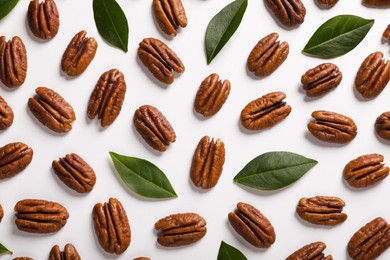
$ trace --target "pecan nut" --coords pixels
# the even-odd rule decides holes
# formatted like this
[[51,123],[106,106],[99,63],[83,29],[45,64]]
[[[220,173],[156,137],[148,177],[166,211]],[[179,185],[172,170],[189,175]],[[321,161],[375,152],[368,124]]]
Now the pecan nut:
[[27,257],[17,257],[15,258],[11,259],[13,260],[33,260],[33,258]]
[[208,136],[204,136],[199,142],[194,153],[191,167],[190,174],[191,179],[195,186],[205,189],[209,189],[215,186],[219,179],[223,169],[223,165],[225,161],[225,148],[224,143],[220,138],[215,141]]
[[80,260],[81,258],[76,249],[72,244],[68,243],[69,244],[66,244],[63,251],[61,251],[60,247],[57,245],[53,246],[50,252],[49,256],[49,260]]
[[87,112],[88,118],[93,119],[97,114],[99,119],[101,119],[101,126],[104,127],[108,126],[113,123],[118,116],[121,110],[124,101],[126,90],[126,86],[125,79],[123,73],[116,69],[111,69],[111,70],[104,72],[100,77],[90,97]]
[[384,31],[383,34],[383,38],[386,40],[390,40],[390,23]]
[[380,217],[377,217],[355,232],[349,241],[347,246],[347,250],[349,255],[352,259],[375,259],[385,251],[390,245],[390,224],[388,224],[386,220]]
[[363,3],[366,5],[374,7],[390,7],[390,0],[363,0]]
[[229,95],[231,89],[231,85],[229,80],[219,80],[219,74],[213,73],[205,78],[202,82],[197,92],[194,105],[195,111],[201,114],[206,117],[212,116],[218,112],[226,101]]
[[39,3],[39,0],[31,0],[29,5],[27,14],[28,22],[29,27],[32,33],[37,37],[41,39],[50,39],[56,36],[58,32],[60,23],[58,10],[56,4],[54,0],[44,0],[44,2]]
[[357,127],[352,119],[344,115],[329,111],[320,110],[312,112],[311,116],[315,119],[307,124],[308,129],[314,137],[320,140],[325,142],[336,143],[342,144],[347,143],[353,140],[357,134]]
[[358,92],[365,98],[374,98],[380,94],[389,82],[390,78],[390,60],[385,61],[382,56],[384,56],[382,52],[374,52],[369,55],[363,62],[360,67],[357,73],[355,80],[355,86]]
[[345,165],[343,172],[343,176],[347,183],[351,186],[357,188],[368,187],[378,183],[388,176],[390,171],[389,167],[388,167],[383,164],[384,156],[379,154],[366,154],[352,160]]
[[291,107],[283,101],[286,97],[285,93],[281,92],[271,92],[259,98],[254,100],[247,104],[241,112],[241,123],[246,129],[253,130],[258,130],[270,127],[281,121],[289,115],[291,111]]
[[13,122],[14,118],[14,114],[12,109],[2,97],[0,95],[0,130],[3,130],[11,126]]
[[337,5],[338,0],[317,0],[317,3],[321,6],[327,7],[328,8],[333,7],[336,3]]
[[87,32],[83,30],[74,36],[68,45],[62,57],[61,64],[62,71],[64,71],[67,75],[72,76],[77,76],[83,73],[87,68],[92,61],[96,53],[98,45],[97,41],[92,37],[86,37]]
[[167,34],[172,36],[176,36],[178,27],[182,27],[183,28],[187,26],[187,17],[181,0],[153,0],[153,8],[155,17],[160,28],[163,32]]
[[284,41],[281,43],[277,40],[279,36],[277,33],[271,33],[260,40],[255,46],[250,53],[247,60],[247,66],[249,71],[254,72],[254,74],[260,77],[264,77],[269,75],[275,71],[286,59],[289,53],[289,47],[288,43]]
[[94,206],[92,216],[93,214],[93,219],[95,232],[99,242],[101,246],[106,252],[114,254],[121,254],[129,247],[131,240],[131,231],[129,222],[127,216],[126,212],[119,200],[115,198],[110,198],[108,203],[104,203],[104,205],[98,203]]
[[23,84],[26,78],[27,74],[27,54],[25,46],[21,38],[15,36],[7,42],[5,37],[1,35],[0,40],[0,79],[5,86],[9,88],[14,88],[19,86]]
[[155,78],[164,83],[169,84],[173,83],[175,73],[182,73],[186,70],[182,62],[175,52],[169,48],[166,44],[159,40],[154,38],[144,38],[142,42],[139,43],[138,56],[141,61],[144,65],[153,74]]
[[306,14],[306,10],[304,4],[299,0],[264,0],[267,6],[273,13],[279,22],[285,26],[290,27],[294,27],[298,25],[303,23]]
[[320,225],[333,226],[339,224],[343,222],[347,219],[348,215],[342,212],[342,211],[345,204],[343,200],[337,197],[325,196],[315,196],[317,197],[305,198],[300,199],[296,209],[297,214],[303,219],[313,224]]
[[176,135],[174,130],[169,122],[161,112],[156,108],[152,106],[148,105],[143,105],[136,110],[134,116],[133,121],[136,129],[144,140],[154,149],[163,152],[168,148],[169,144],[176,141]]
[[235,211],[228,214],[228,218],[230,223],[236,232],[240,235],[247,241],[254,246],[260,248],[269,248],[275,241],[276,237],[274,229],[270,221],[256,208],[251,205],[245,203],[239,202]]
[[32,160],[33,156],[33,150],[23,143],[19,142],[10,143],[0,148],[0,180],[11,177],[17,174],[25,169],[29,165]]
[[44,87],[39,87],[35,90],[38,96],[28,99],[28,106],[33,115],[38,119],[38,121],[53,131],[59,133],[64,133],[68,132],[72,129],[72,125],[76,118],[75,113],[72,107],[64,98],[54,91],[48,88]]
[[195,213],[177,213],[165,217],[161,219],[156,222],[154,227],[158,231],[158,235],[157,242],[161,245],[167,247],[173,247],[184,246],[192,244],[198,241],[205,236],[207,231],[206,224],[207,224],[203,217]]
[[32,233],[50,233],[59,231],[66,223],[69,215],[65,207],[58,203],[44,200],[34,199],[27,199],[19,201],[15,204],[14,210],[16,211],[15,216],[16,217],[15,222],[16,225],[19,230]]
[[84,161],[79,155],[72,153],[62,158],[59,158],[59,160],[54,160],[52,163],[52,167],[54,172],[61,181],[70,188],[80,193],[90,192],[93,188],[96,182],[96,177],[95,173],[89,164]]
[[152,260],[150,258],[146,257],[138,257],[136,258],[132,259],[134,260]]
[[377,118],[375,124],[375,130],[378,135],[382,138],[390,141],[390,111],[386,111],[388,112],[384,112],[379,116]]
[[303,85],[303,89],[306,90],[306,95],[310,97],[314,97],[321,96],[329,92],[337,87],[340,83],[342,79],[342,73],[336,65],[332,63],[323,63],[307,71],[303,74],[301,78],[301,82]]
[[323,252],[326,248],[326,244],[320,241],[316,242],[314,242],[306,245],[297,250],[292,254],[285,259],[288,260],[303,260],[301,259],[310,260],[333,260],[333,257],[330,255],[326,256]]
[[2,207],[0,203],[0,223],[1,221],[4,216],[4,212]]

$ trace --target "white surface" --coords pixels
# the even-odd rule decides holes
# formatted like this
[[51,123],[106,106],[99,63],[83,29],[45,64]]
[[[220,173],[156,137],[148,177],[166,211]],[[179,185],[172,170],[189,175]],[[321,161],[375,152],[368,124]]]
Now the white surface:
[[[250,259],[282,260],[304,244],[320,240],[327,244],[326,254],[332,254],[335,259],[347,259],[346,246],[353,232],[378,215],[390,220],[389,202],[390,194],[389,178],[371,189],[351,190],[341,181],[344,164],[360,155],[374,152],[384,154],[386,162],[390,162],[389,144],[376,138],[373,125],[377,116],[390,109],[389,100],[390,88],[385,89],[379,97],[370,101],[363,101],[354,93],[353,82],[361,62],[372,51],[382,51],[389,60],[389,45],[381,42],[381,36],[389,21],[389,10],[364,7],[359,1],[341,1],[331,10],[321,10],[311,1],[304,1],[307,11],[305,22],[296,29],[286,30],[277,24],[261,0],[250,1],[242,22],[235,34],[210,65],[205,65],[204,36],[208,21],[230,1],[183,0],[189,23],[174,39],[167,39],[156,27],[152,14],[151,1],[139,0],[118,0],[127,16],[130,28],[129,51],[125,53],[106,44],[99,35],[94,24],[91,1],[57,1],[61,22],[59,34],[52,41],[43,42],[33,37],[26,24],[27,1],[21,1],[12,12],[0,22],[0,34],[10,38],[17,34],[24,40],[28,54],[28,72],[25,84],[12,92],[1,86],[0,93],[13,109],[15,116],[14,124],[7,130],[0,133],[0,146],[17,141],[26,143],[35,150],[33,160],[26,170],[14,177],[0,182],[0,201],[6,213],[0,225],[0,242],[15,252],[12,256],[4,255],[0,259],[9,259],[19,256],[28,256],[37,260],[46,259],[52,246],[58,244],[62,247],[67,243],[73,243],[83,259],[132,259],[138,256],[147,256],[154,260],[171,259],[216,259],[221,240],[238,248]],[[304,71],[326,61],[302,55],[301,51],[313,32],[326,20],[336,15],[348,13],[375,19],[375,23],[365,39],[352,52],[338,58],[327,60],[336,64],[343,73],[343,80],[337,89],[319,99],[307,99],[301,89],[300,78]],[[244,165],[256,156],[265,152],[279,150],[291,151],[316,159],[320,162],[300,180],[287,188],[274,192],[253,192],[234,184],[232,179]],[[180,198],[168,200],[150,200],[141,198],[130,191],[122,184],[108,155],[109,151],[143,158],[157,164],[167,175]],[[98,243],[93,230],[91,212],[95,203],[108,201],[109,197],[117,197],[126,209],[132,231],[131,245],[121,256],[115,256],[105,253]],[[116,121],[106,129],[101,129],[99,120],[87,120],[86,111],[89,97],[100,75],[111,68],[119,68],[125,75],[128,90],[122,110]],[[41,235],[20,232],[15,226],[13,208],[16,202],[27,198],[38,198],[59,202],[67,208],[71,216],[64,228],[55,234]],[[64,135],[56,135],[39,124],[27,109],[27,101],[37,86],[46,86],[60,93],[74,108],[77,118],[71,131]],[[216,187],[206,192],[195,189],[189,179],[189,171],[194,150],[200,138],[205,135],[222,138],[226,146],[226,159],[222,175]],[[208,231],[206,236],[196,244],[180,248],[168,249],[158,246],[153,228],[156,221],[164,216],[179,212],[197,212],[206,219]],[[136,56],[138,44],[144,37],[155,37],[164,41],[175,51],[185,64],[186,70],[170,87],[159,85],[144,68]],[[272,91],[284,91],[287,95],[286,101],[293,107],[290,116],[272,128],[259,132],[248,133],[240,127],[239,116],[243,107],[252,100]],[[228,222],[227,215],[239,201],[250,203],[259,209],[272,223],[276,232],[276,241],[269,249],[261,250],[254,248],[235,233]],[[177,141],[163,154],[152,151],[135,131],[132,122],[134,110],[145,103],[158,107],[171,123],[177,133]],[[358,136],[348,145],[333,145],[317,142],[308,132],[306,126],[311,118],[311,111],[324,109],[341,113],[353,118],[358,126]],[[330,228],[307,225],[296,216],[295,207],[300,197],[327,195],[340,196],[346,203],[345,211],[349,217],[343,224]],[[256,42],[271,32],[278,32],[281,40],[290,43],[290,53],[283,65],[270,76],[263,79],[256,78],[246,71],[246,59]],[[92,192],[86,195],[78,195],[61,183],[51,170],[51,161],[71,152],[78,153],[93,167],[97,175],[97,182]],[[83,28],[97,40],[99,45],[96,56],[86,71],[79,77],[69,79],[60,72],[60,60],[67,45],[73,36]],[[232,89],[227,102],[215,116],[205,119],[193,112],[193,102],[200,83],[206,76],[214,72],[231,81]],[[390,249],[379,258],[390,259]]]

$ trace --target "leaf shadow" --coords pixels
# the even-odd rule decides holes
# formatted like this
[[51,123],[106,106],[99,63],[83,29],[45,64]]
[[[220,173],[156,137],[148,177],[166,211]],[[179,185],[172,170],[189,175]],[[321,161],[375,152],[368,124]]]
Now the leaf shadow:
[[268,190],[270,191],[265,190],[261,190],[254,188],[249,187],[239,183],[234,183],[239,186],[241,188],[255,195],[260,196],[264,196],[269,197],[267,196],[272,196],[277,193],[281,192],[290,186],[294,184],[293,183],[285,187],[275,190]]

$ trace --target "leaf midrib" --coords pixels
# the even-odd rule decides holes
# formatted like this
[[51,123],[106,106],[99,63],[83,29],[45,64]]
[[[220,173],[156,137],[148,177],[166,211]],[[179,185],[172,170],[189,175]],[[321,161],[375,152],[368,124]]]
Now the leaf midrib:
[[108,11],[108,7],[107,9],[105,0],[103,0],[102,3],[103,3],[104,9],[106,12],[113,27],[116,34],[117,35],[121,45],[122,45],[122,48],[126,51],[127,51],[127,47],[124,44],[121,37],[120,38],[119,32],[118,32],[111,16],[109,12]]

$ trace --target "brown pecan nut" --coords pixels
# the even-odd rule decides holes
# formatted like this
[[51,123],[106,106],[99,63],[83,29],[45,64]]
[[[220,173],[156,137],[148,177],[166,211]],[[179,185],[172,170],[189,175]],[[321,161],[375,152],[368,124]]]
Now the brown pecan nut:
[[303,89],[306,90],[306,95],[310,97],[314,97],[321,96],[329,92],[337,87],[340,83],[342,79],[342,73],[336,65],[332,63],[323,63],[307,71],[303,74],[301,78],[301,82],[303,85]]
[[72,129],[72,125],[76,118],[75,113],[72,107],[64,98],[54,91],[48,88],[44,87],[38,87],[36,90],[37,96],[28,100],[28,106],[33,115],[38,119],[38,121],[53,131],[59,133],[64,133],[68,132]]
[[13,260],[33,260],[33,258],[27,257],[17,257],[15,258],[11,259]]
[[269,248],[275,241],[276,237],[274,229],[272,225],[268,219],[256,208],[251,205],[245,203],[239,202],[235,211],[228,214],[228,218],[230,223],[236,232],[242,236],[246,240],[251,244],[259,248]]
[[384,156],[379,154],[366,154],[352,160],[345,165],[343,172],[343,176],[349,185],[356,188],[368,187],[373,185],[379,182],[388,176],[390,171],[389,167],[388,167],[383,164]]
[[383,38],[386,40],[390,40],[390,24],[389,24],[383,33]]
[[127,216],[126,212],[119,200],[115,198],[110,198],[108,203],[104,203],[104,205],[98,203],[94,206],[92,216],[93,214],[93,219],[95,232],[99,242],[101,246],[106,252],[114,254],[121,254],[129,247],[131,240],[131,231],[129,222]]
[[136,258],[132,259],[134,260],[152,260],[150,258],[146,257],[138,257]]
[[349,241],[347,246],[347,250],[350,257],[355,260],[362,259],[366,259],[368,260],[375,259],[385,251],[390,245],[390,224],[388,224],[386,220],[380,217],[377,217],[355,232]]
[[13,122],[14,118],[14,114],[12,109],[2,97],[0,95],[0,130],[3,130],[11,126]]
[[382,56],[384,56],[382,52],[374,52],[369,55],[363,62],[360,67],[357,73],[355,80],[355,86],[358,92],[365,98],[374,98],[380,94],[389,82],[390,78],[390,60],[385,61]]
[[166,44],[159,40],[154,38],[144,38],[142,42],[139,43],[138,56],[141,61],[155,77],[160,81],[164,83],[169,84],[173,83],[175,73],[182,73],[186,70],[182,62],[175,52],[169,48]]
[[339,224],[343,222],[347,219],[348,215],[342,212],[342,211],[345,204],[343,200],[337,197],[325,196],[316,196],[309,198],[302,198],[300,199],[296,209],[297,214],[303,219],[313,224],[320,225],[333,226]]
[[10,88],[14,88],[19,86],[23,84],[26,78],[27,74],[27,54],[25,46],[21,38],[15,36],[7,42],[5,37],[1,35],[0,40],[0,79],[5,86]]
[[31,0],[29,5],[27,14],[28,22],[29,27],[32,33],[37,37],[41,39],[50,39],[56,36],[58,32],[60,23],[58,10],[56,4],[54,0],[44,0],[44,2],[39,3],[39,0]]
[[279,22],[285,26],[290,27],[294,27],[298,25],[303,23],[306,14],[306,10],[304,4],[299,0],[264,0],[267,6],[273,13]]
[[253,130],[258,130],[273,126],[285,118],[289,115],[291,111],[291,107],[283,101],[286,97],[285,93],[281,92],[271,92],[259,98],[254,100],[247,104],[241,112],[241,123],[246,129]]
[[25,169],[29,165],[32,160],[33,154],[33,150],[23,143],[19,142],[10,143],[0,148],[0,180],[11,177],[17,174]]
[[158,236],[157,241],[160,245],[167,247],[173,247],[184,246],[192,244],[198,241],[205,236],[207,231],[206,224],[207,224],[203,217],[195,213],[177,213],[165,217],[159,220],[155,224],[155,228],[158,232]]
[[178,27],[182,27],[183,28],[187,26],[187,17],[183,6],[181,0],[153,0],[153,7],[155,18],[161,30],[165,33],[172,36],[176,36]]
[[213,73],[205,78],[202,82],[197,92],[194,105],[195,111],[201,114],[206,117],[211,116],[215,114],[220,110],[227,99],[230,93],[231,85],[229,80],[219,80],[219,74]]
[[166,151],[170,143],[176,142],[176,135],[174,130],[169,122],[161,112],[156,108],[152,106],[148,105],[143,105],[136,110],[133,119],[135,127],[141,136],[152,148],[162,152]]
[[312,112],[311,116],[315,119],[307,124],[308,129],[314,137],[320,140],[325,142],[336,143],[342,144],[347,143],[353,140],[357,134],[357,127],[352,119],[344,115],[329,111],[320,110]]
[[337,4],[338,0],[316,0],[319,5],[322,6],[329,8],[335,6],[333,5]]
[[0,223],[1,221],[4,216],[4,212],[2,207],[0,203]]
[[71,41],[68,45],[62,57],[61,64],[62,71],[64,71],[67,75],[72,76],[77,76],[83,73],[87,68],[93,59],[96,53],[98,45],[96,41],[93,37],[86,37],[87,31],[82,30],[73,37]]
[[302,259],[309,260],[333,260],[333,257],[330,255],[326,256],[323,252],[326,248],[326,244],[320,241],[318,242],[314,242],[306,245],[296,251],[285,259],[288,260],[304,260]]
[[260,40],[255,46],[250,53],[247,60],[247,66],[249,71],[254,72],[254,74],[260,77],[264,77],[269,75],[275,71],[286,59],[289,53],[289,45],[285,41],[281,43],[277,40],[279,36],[277,33],[271,33]]
[[88,118],[93,119],[97,114],[99,119],[101,119],[101,126],[104,127],[108,126],[113,123],[119,114],[121,110],[124,101],[126,90],[126,86],[125,79],[123,73],[116,69],[111,69],[111,70],[104,72],[100,77],[90,97],[87,112]]
[[16,211],[15,216],[16,217],[15,222],[16,225],[19,230],[32,233],[50,233],[59,231],[66,223],[69,215],[65,207],[58,203],[44,200],[34,199],[27,199],[19,201],[15,204],[14,210]]
[[386,111],[388,112],[384,112],[379,116],[377,118],[375,124],[375,130],[378,135],[382,138],[386,140],[390,141],[390,111]]
[[220,138],[215,141],[208,136],[204,136],[199,142],[194,153],[191,166],[190,175],[191,179],[195,186],[205,189],[209,189],[215,186],[220,178],[225,160],[225,149],[223,141]]
[[61,251],[60,247],[57,245],[53,246],[50,252],[49,256],[49,260],[79,260],[81,259],[76,249],[72,244],[68,243],[69,244],[66,244],[63,251]]
[[363,3],[366,5],[374,7],[390,7],[390,0],[363,0]]
[[84,161],[79,155],[72,153],[62,158],[59,158],[59,160],[54,160],[52,163],[52,167],[54,172],[61,181],[70,188],[80,193],[90,192],[93,188],[96,182],[96,177],[95,173],[89,164]]

